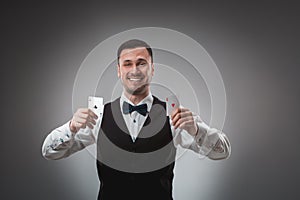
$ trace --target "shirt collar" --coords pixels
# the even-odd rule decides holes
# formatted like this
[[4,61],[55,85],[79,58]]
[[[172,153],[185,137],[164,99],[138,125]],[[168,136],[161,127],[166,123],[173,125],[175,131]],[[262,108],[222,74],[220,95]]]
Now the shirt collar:
[[[147,105],[147,111],[150,112],[152,105],[153,101],[153,97],[151,92],[149,90],[149,93],[144,99],[140,101],[137,105],[140,105],[146,103]],[[133,105],[134,105],[125,95],[123,91],[120,99],[120,106],[122,111],[122,106],[124,101],[125,101],[130,104]]]

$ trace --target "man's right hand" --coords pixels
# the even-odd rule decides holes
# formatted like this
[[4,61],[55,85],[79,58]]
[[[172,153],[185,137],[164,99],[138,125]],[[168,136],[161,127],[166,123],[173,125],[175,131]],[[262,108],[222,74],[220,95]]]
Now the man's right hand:
[[93,111],[87,108],[79,108],[74,114],[72,119],[69,125],[70,126],[70,130],[74,133],[77,133],[80,128],[86,128],[86,126],[87,126],[92,129],[93,129],[93,125],[97,124],[96,123],[96,121],[95,121],[98,117]]

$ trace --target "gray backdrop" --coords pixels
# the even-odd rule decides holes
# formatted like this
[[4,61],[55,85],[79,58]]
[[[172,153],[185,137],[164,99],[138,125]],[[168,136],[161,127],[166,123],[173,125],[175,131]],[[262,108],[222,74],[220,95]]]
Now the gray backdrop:
[[[1,3],[1,111],[2,132],[0,142],[1,162],[0,199],[96,199],[99,183],[93,157],[85,150],[63,160],[55,161],[47,161],[41,155],[41,146],[44,139],[51,130],[69,120],[72,115],[72,89],[77,70],[88,53],[99,43],[112,35],[132,28],[149,26],[170,28],[182,32],[199,42],[208,52],[219,68],[225,85],[227,97],[227,113],[224,129],[232,143],[232,154],[230,159],[222,161],[200,160],[193,152],[187,152],[177,162],[175,171],[174,190],[175,199],[207,200],[230,199],[299,199],[300,161],[298,146],[299,140],[299,113],[300,87],[299,80],[300,10],[297,1],[235,1],[196,1],[166,2],[160,1],[130,2],[95,3],[84,1],[80,2],[38,2],[32,3],[21,1],[12,3]],[[199,113],[205,119],[209,119],[209,113]]]

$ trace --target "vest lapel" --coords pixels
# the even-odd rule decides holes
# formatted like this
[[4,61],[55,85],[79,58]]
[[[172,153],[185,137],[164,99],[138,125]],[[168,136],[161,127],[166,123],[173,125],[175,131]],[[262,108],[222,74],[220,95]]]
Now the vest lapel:
[[132,139],[127,126],[124,119],[123,114],[120,107],[120,98],[119,98],[113,102],[112,103],[111,110],[112,108],[111,112],[112,110],[113,119],[115,120],[116,124],[129,138],[132,143]]

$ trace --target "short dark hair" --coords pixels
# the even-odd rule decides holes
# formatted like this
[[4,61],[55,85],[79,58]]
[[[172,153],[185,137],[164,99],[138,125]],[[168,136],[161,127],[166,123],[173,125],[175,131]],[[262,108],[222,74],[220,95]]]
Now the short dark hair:
[[131,49],[141,47],[145,47],[149,54],[151,58],[151,62],[153,63],[153,55],[151,47],[145,42],[141,40],[136,39],[132,39],[127,41],[123,43],[122,43],[118,49],[117,54],[118,62],[119,64],[119,60],[121,52],[125,49]]

